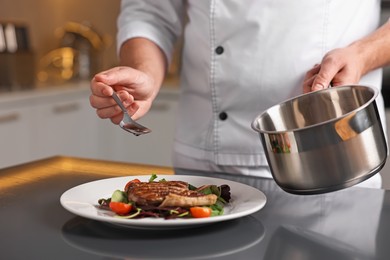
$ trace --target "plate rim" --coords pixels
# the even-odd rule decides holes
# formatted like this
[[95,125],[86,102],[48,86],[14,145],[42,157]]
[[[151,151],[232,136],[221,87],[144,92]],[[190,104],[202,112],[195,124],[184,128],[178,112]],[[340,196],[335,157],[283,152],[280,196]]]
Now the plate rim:
[[[69,206],[71,202],[75,203],[84,204],[85,206],[94,207],[97,214],[100,209],[96,208],[98,198],[95,204],[83,200],[77,201],[68,199],[69,196],[76,191],[84,189],[105,182],[118,182],[123,180],[122,187],[128,180],[137,178],[142,180],[149,179],[152,174],[148,175],[135,175],[111,177],[91,181],[80,184],[66,190],[60,197],[60,205],[68,211],[78,216],[112,224],[122,227],[158,228],[163,227],[187,227],[220,222],[234,219],[250,215],[262,209],[267,202],[267,197],[262,191],[252,186],[243,183],[221,178],[191,175],[161,175],[157,174],[158,178],[159,179],[183,180],[193,184],[189,181],[193,179],[207,183],[207,181],[221,183],[218,185],[227,184],[230,186],[236,186],[246,188],[241,190],[249,191],[258,197],[253,198],[253,202],[258,202],[258,204],[251,208],[240,212],[234,212],[229,214],[207,218],[175,219],[166,220],[162,218],[154,219],[145,218],[143,219],[124,219],[90,214],[77,210],[73,207]],[[96,195],[103,199],[105,192],[102,192],[102,195]],[[238,193],[232,193],[236,197]],[[117,189],[122,189],[119,185]]]

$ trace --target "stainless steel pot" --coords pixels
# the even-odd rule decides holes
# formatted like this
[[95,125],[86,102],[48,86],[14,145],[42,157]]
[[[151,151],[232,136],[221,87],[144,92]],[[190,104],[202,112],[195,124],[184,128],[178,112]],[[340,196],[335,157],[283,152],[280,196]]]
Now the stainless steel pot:
[[326,89],[301,95],[274,106],[257,116],[252,123],[252,128],[258,132],[274,179],[281,188],[290,193],[299,194],[318,194],[337,190],[357,184],[369,178],[375,174],[384,166],[387,155],[387,145],[375,99],[378,94],[378,90],[367,86],[349,85]]

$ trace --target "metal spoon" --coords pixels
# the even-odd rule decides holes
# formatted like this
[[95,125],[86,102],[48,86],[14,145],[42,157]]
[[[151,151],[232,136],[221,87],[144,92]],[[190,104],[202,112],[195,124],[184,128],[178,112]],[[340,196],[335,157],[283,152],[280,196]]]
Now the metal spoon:
[[152,131],[150,129],[146,127],[141,125],[132,119],[128,113],[127,110],[115,92],[113,92],[112,96],[113,98],[122,110],[123,112],[123,118],[119,125],[121,128],[137,136],[149,133]]

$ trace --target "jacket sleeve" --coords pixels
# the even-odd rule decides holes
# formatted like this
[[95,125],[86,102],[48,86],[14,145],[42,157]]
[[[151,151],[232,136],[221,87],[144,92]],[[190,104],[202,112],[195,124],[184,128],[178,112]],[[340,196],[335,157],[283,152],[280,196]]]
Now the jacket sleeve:
[[182,32],[185,8],[186,1],[180,0],[122,0],[120,13],[117,22],[118,27],[117,40],[117,52],[119,53],[120,48],[125,41],[132,38],[139,37],[146,38],[152,41],[162,49],[166,56],[169,63],[171,62],[174,45],[177,39]]

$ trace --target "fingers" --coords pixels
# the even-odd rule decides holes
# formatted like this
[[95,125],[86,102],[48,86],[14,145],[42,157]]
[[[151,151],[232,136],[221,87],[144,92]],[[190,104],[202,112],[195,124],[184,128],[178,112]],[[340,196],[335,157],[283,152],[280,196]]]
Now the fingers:
[[109,118],[114,123],[119,123],[122,117],[122,112],[111,96],[115,90],[130,115],[134,115],[135,120],[143,116],[147,112],[151,105],[153,99],[154,89],[153,81],[147,74],[129,67],[116,67],[95,75],[91,82],[91,91],[92,93],[89,99],[92,107],[96,109],[97,115],[101,118]]
[[[90,103],[93,108],[99,109],[111,107],[117,105],[114,99],[110,96],[98,96],[100,95],[91,94],[89,100],[90,98]],[[120,91],[116,93],[124,105],[125,107],[131,105],[134,101],[134,99],[132,95],[125,91]]]
[[312,90],[312,86],[315,78],[320,70],[320,66],[319,64],[315,64],[312,69],[309,70],[306,74],[304,79],[303,88],[303,92],[306,93],[311,92]]
[[112,95],[113,91],[112,87],[100,81],[97,81],[96,76],[91,80],[90,87],[91,91],[93,95],[104,97],[107,97]]
[[332,81],[335,77],[344,67],[344,63],[342,63],[339,59],[335,59],[335,56],[330,53],[329,54],[325,56],[320,66],[320,68],[317,75],[313,81],[312,86],[312,91],[314,91],[324,89],[329,87]]
[[321,64],[317,64],[310,70],[306,74],[304,80],[303,89],[304,93],[320,90],[327,88],[333,83],[335,79],[339,78],[343,74],[339,74],[343,71],[345,64],[338,59],[336,59],[334,55],[330,51],[322,60]]
[[[96,110],[96,113],[100,119],[109,119],[115,124],[117,124],[122,120],[123,116],[122,110],[120,108],[116,103],[115,105],[108,107],[101,108]],[[139,108],[138,104],[134,103],[125,106],[128,112],[128,114],[132,116],[138,109]],[[136,120],[136,117],[132,119]]]
[[304,79],[303,88],[304,93],[323,89],[327,88],[331,85],[336,86],[358,83],[363,74],[362,62],[354,49],[350,47],[336,49],[327,53],[320,64],[315,66],[307,72]]
[[[117,124],[119,124],[123,117],[123,115],[122,111],[118,105],[113,105],[115,106],[99,109],[97,109],[96,112],[99,118],[104,119],[110,119],[112,123]],[[135,116],[132,116],[137,112],[139,107],[137,103],[133,103],[130,105],[126,106],[128,113],[135,120],[139,119]]]
[[[111,122],[115,124],[119,124],[123,117],[123,114],[119,106],[115,106],[115,110],[119,113],[114,115],[110,113],[114,112],[113,111],[112,109],[110,110],[106,109],[98,110],[97,111],[98,116],[102,118],[110,118]],[[138,111],[139,106],[135,103],[130,104],[132,105],[126,106],[126,110],[127,109],[129,115],[132,116],[132,119],[136,120],[139,118],[133,115]]]
[[94,80],[97,82],[101,82],[107,85],[112,86],[128,86],[136,84],[143,84],[147,81],[146,76],[142,71],[136,70],[130,67],[114,67],[114,68],[104,71],[95,75]]
[[[90,103],[92,107],[96,109],[96,112],[99,118],[105,119],[109,118],[113,123],[119,123],[122,117],[122,112],[121,110],[112,97],[113,91],[120,88],[114,85],[109,85],[118,82],[115,81],[116,75],[120,75],[124,73],[116,73],[119,71],[124,71],[122,69],[115,68],[98,74],[91,80],[91,91],[92,93],[89,98]],[[116,92],[118,96],[126,108],[135,107],[134,102],[134,97],[127,92],[128,91],[120,90]],[[134,109],[130,109],[129,113],[134,113]]]
[[[108,118],[112,120],[117,117],[119,119],[121,119],[122,117],[122,112],[119,106],[117,105],[112,105],[114,106],[101,108],[96,110],[96,114],[97,114],[99,118],[104,119],[108,119]],[[121,120],[117,121],[119,122]],[[113,120],[116,121],[118,120]]]
[[[96,109],[96,113],[100,118],[105,119],[110,118],[113,123],[118,124],[122,118],[122,112],[120,108],[112,97],[104,97],[91,94],[89,100],[90,98],[90,103],[92,107]],[[118,92],[118,96],[128,110],[129,115],[135,113],[137,106],[134,102],[134,98],[125,91]]]
[[114,68],[104,71],[95,75],[91,82],[91,90],[94,95],[101,96],[111,96],[114,90],[120,90],[124,87],[136,84],[143,80],[142,72],[140,72],[129,67],[114,67]]

